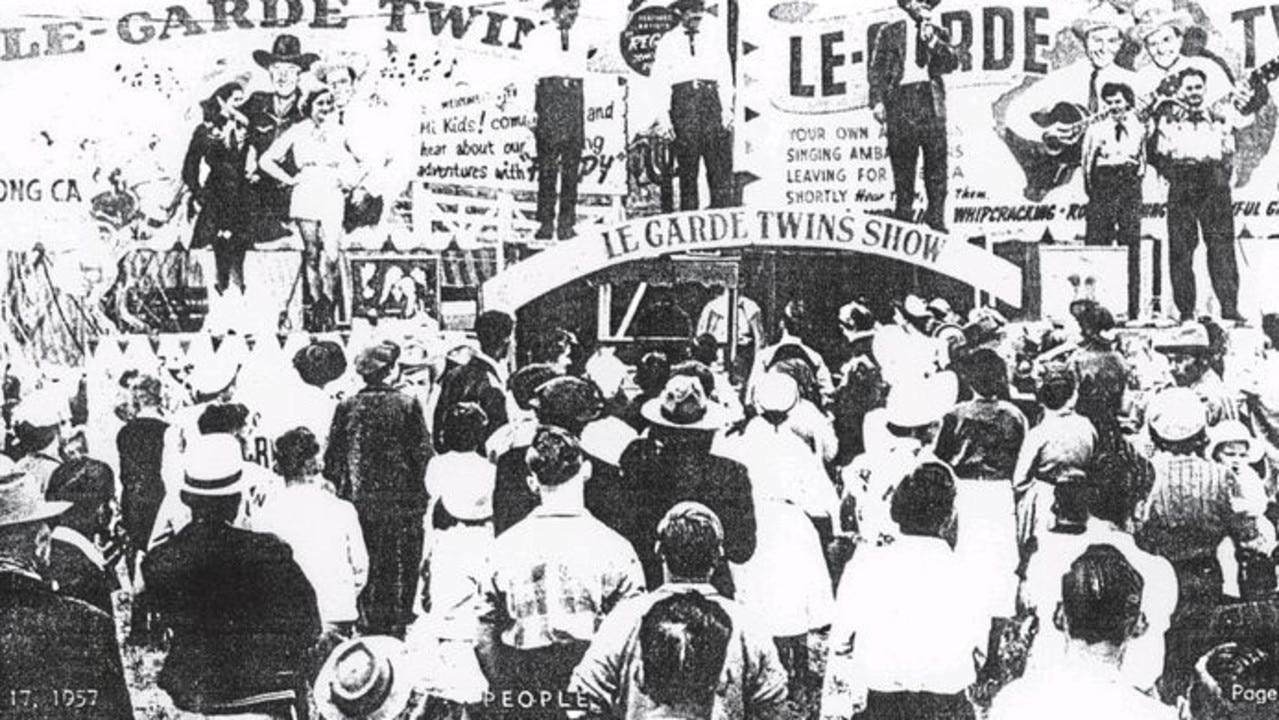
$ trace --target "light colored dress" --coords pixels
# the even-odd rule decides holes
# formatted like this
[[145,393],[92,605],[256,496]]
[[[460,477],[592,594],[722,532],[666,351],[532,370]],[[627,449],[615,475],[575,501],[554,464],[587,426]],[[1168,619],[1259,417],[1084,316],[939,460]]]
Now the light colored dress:
[[292,149],[294,162],[298,170],[290,199],[290,216],[296,220],[316,221],[325,229],[325,252],[336,252],[336,243],[342,232],[342,222],[345,206],[344,187],[358,179],[359,168],[358,161],[349,148],[345,130],[332,121],[322,126],[310,121],[303,121],[291,127],[267,150],[265,157],[279,162],[288,149]]
[[776,428],[758,416],[748,424],[742,435],[725,439],[720,446],[726,455],[744,464],[749,472],[755,506],[757,543],[755,553],[746,563],[732,566],[737,600],[746,606],[755,608],[766,629],[775,637],[794,637],[829,624],[834,598],[820,538],[810,518],[836,517],[838,498],[820,458],[805,442],[786,427]]

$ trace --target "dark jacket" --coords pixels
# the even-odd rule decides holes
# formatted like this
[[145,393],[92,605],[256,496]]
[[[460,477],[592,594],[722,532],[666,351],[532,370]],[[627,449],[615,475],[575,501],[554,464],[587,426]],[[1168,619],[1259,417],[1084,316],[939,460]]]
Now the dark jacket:
[[[900,86],[904,73],[903,65],[906,55],[906,41],[915,42],[914,29],[905,19],[882,26],[876,35],[871,57],[869,72],[869,97],[871,106],[882,103],[890,114],[893,110],[896,91]],[[934,113],[939,120],[944,121],[946,117],[944,75],[954,71],[959,67],[960,57],[954,48],[942,42],[937,42],[931,47],[928,68]]]
[[432,454],[421,404],[415,397],[382,385],[372,385],[343,400],[335,411],[324,461],[324,474],[335,486],[340,497],[353,503],[362,516],[425,514],[427,502],[424,479],[426,465]]
[[[193,132],[183,164],[182,179],[200,204],[201,209],[193,231],[191,248],[200,248],[212,246],[216,249],[247,248],[250,243],[244,232],[244,194],[247,190],[246,161],[249,147],[247,139],[238,128],[232,142],[219,136],[226,133],[226,127],[216,128],[208,123],[200,123]],[[208,166],[207,175],[201,183],[201,163]]]
[[440,448],[440,436],[444,414],[451,406],[461,402],[472,402],[479,405],[488,418],[485,434],[485,440],[494,431],[507,423],[506,396],[497,372],[488,360],[477,355],[464,364],[454,366],[446,370],[440,381],[440,393],[433,417],[433,431],[436,447]]
[[[116,586],[111,581],[112,576],[99,553],[95,558],[60,535],[66,531],[60,527],[52,537],[50,566],[47,575],[59,594],[80,600],[101,610],[109,615],[114,614],[111,595]],[[90,539],[81,537],[83,543],[92,543]]]
[[644,567],[648,586],[657,587],[662,581],[661,562],[654,552],[657,525],[668,510],[679,502],[694,501],[706,505],[719,517],[725,532],[724,549],[727,561],[741,564],[753,556],[756,546],[756,522],[751,484],[746,467],[733,460],[710,454],[708,446],[678,438],[673,442],[669,439],[642,438],[632,443],[623,453],[620,461],[622,486],[633,500],[633,525],[624,535],[633,545]]
[[275,110],[275,96],[274,92],[260,91],[251,94],[240,109],[248,121],[247,136],[248,143],[260,157],[275,140],[287,129],[304,118],[301,108],[302,98],[300,93],[295,101],[285,113],[277,114]]
[[159,508],[165,495],[164,482],[161,473],[165,436],[169,424],[162,419],[142,417],[131,420],[117,433],[116,442],[120,460],[120,482],[122,487],[121,508],[122,523],[134,547],[143,548],[147,546]]
[[199,712],[208,703],[222,703],[267,691],[293,688],[296,674],[304,671],[307,655],[319,637],[321,626],[314,591],[285,543],[273,535],[242,530],[226,524],[197,521],[186,526],[170,540],[158,546],[144,559],[142,569],[150,605],[164,626],[172,631],[170,650],[159,677],[159,686],[170,694],[178,707]]
[[24,719],[92,718],[106,720],[133,718],[133,710],[124,677],[114,622],[109,615],[80,601],[58,595],[44,582],[15,573],[0,571],[0,717]]

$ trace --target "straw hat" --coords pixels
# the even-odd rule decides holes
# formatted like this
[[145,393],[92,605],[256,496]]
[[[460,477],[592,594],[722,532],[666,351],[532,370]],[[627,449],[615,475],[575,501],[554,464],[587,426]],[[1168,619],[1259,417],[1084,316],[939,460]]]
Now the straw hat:
[[1133,5],[1132,12],[1137,24],[1131,29],[1130,36],[1138,42],[1144,44],[1147,38],[1159,29],[1170,25],[1181,32],[1194,25],[1194,19],[1186,9],[1173,10],[1173,0],[1138,0]]
[[47,501],[38,478],[30,474],[18,472],[10,472],[0,476],[0,527],[16,525],[46,520],[59,516],[71,507],[72,503],[63,501],[53,502]]
[[1195,392],[1186,388],[1170,388],[1160,392],[1151,401],[1147,409],[1147,417],[1151,432],[1167,442],[1178,442],[1190,439],[1203,432],[1207,426],[1207,413],[1203,402]]
[[244,463],[241,446],[234,436],[227,434],[212,434],[190,438],[184,456],[184,481],[181,490],[190,494],[211,497],[235,495],[243,491],[245,486]]
[[407,651],[403,641],[387,636],[368,636],[348,640],[335,648],[318,675],[315,684],[315,702],[320,716],[326,720],[393,720],[407,709],[413,695],[413,687],[405,663]]
[[1073,21],[1071,25],[1072,32],[1081,40],[1086,39],[1087,35],[1095,30],[1108,27],[1112,27],[1122,32],[1130,30],[1133,22],[1132,16],[1122,13],[1109,3],[1103,3],[1092,8],[1089,12]]
[[642,417],[655,425],[688,430],[718,430],[729,424],[720,405],[709,402],[698,379],[687,375],[678,375],[670,378],[660,396],[646,402],[641,408]]

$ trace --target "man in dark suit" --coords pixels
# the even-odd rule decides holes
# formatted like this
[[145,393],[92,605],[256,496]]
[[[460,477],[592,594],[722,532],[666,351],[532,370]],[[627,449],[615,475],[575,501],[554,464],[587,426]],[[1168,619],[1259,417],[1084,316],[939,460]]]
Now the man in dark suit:
[[87,457],[68,460],[52,474],[47,495],[48,499],[69,502],[73,505],[60,519],[52,534],[52,547],[49,577],[61,594],[82,600],[109,614],[113,613],[111,594],[119,586],[110,560],[118,560],[123,552],[122,543],[111,543],[108,549],[99,544],[99,538],[110,538],[114,489],[114,473],[106,463]]
[[399,376],[399,346],[385,342],[362,351],[354,366],[367,385],[356,394],[343,400],[335,411],[324,461],[324,475],[335,484],[339,497],[355,505],[369,556],[369,579],[359,598],[361,632],[367,634],[402,636],[406,627],[414,618],[414,602],[424,539],[423,519],[428,503],[424,483],[426,464],[433,454],[421,404],[417,398],[394,388]]
[[460,402],[473,402],[480,405],[489,421],[484,434],[485,440],[498,428],[506,424],[509,419],[504,389],[508,379],[506,360],[510,351],[514,322],[512,317],[500,311],[486,311],[477,318],[475,328],[480,352],[471,354],[462,361],[448,368],[440,381],[440,392],[433,418],[436,446],[439,446],[443,415],[449,407]]
[[314,590],[296,562],[288,545],[276,536],[233,527],[246,483],[240,445],[232,435],[218,434],[190,438],[184,458],[185,470],[180,499],[190,508],[193,521],[149,553],[141,565],[150,607],[158,614],[160,624],[171,632],[170,648],[157,682],[182,710],[212,714],[238,707],[240,712],[275,711],[289,706],[307,671],[308,656],[320,636],[321,627]]
[[[251,235],[254,242],[268,242],[288,235],[286,224],[289,218],[290,189],[264,173],[257,172],[256,161],[284,131],[304,118],[301,106],[301,95],[298,85],[299,76],[318,60],[317,54],[301,52],[300,41],[294,35],[280,34],[275,40],[271,51],[257,50],[252,54],[255,62],[270,73],[272,91],[252,93],[241,109],[248,121],[246,140],[252,150],[249,170],[252,191],[250,195]],[[291,172],[296,168],[285,168]]]
[[71,503],[46,501],[36,479],[20,472],[0,476],[0,649],[0,717],[21,719],[80,718],[129,719],[133,714],[111,616],[81,601],[57,594],[46,579],[51,550],[50,521],[64,513]]
[[956,49],[949,45],[947,32],[932,23],[932,10],[941,0],[897,0],[909,18],[884,25],[876,35],[870,66],[870,103],[876,120],[886,125],[888,151],[893,172],[896,203],[895,217],[913,222],[917,163],[922,152],[924,181],[927,200],[924,222],[936,230],[944,231],[948,174],[948,150],[944,75],[955,70],[960,62]]

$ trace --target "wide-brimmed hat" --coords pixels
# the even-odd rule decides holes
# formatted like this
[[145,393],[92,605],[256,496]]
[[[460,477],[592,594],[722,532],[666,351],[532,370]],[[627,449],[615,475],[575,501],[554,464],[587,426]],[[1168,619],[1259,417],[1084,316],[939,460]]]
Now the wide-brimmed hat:
[[387,636],[366,636],[345,641],[332,652],[319,673],[314,686],[315,702],[320,716],[326,720],[390,720],[402,714],[412,700],[414,685],[405,665],[407,650],[402,640]]
[[1206,328],[1201,323],[1196,322],[1174,327],[1162,335],[1157,336],[1153,344],[1156,350],[1162,352],[1194,352],[1207,353],[1210,348],[1210,337]]
[[289,34],[282,34],[275,37],[271,51],[255,50],[252,55],[255,62],[263,68],[268,68],[273,64],[281,62],[293,64],[305,71],[320,58],[316,53],[302,53],[300,41],[296,36]]
[[330,340],[316,340],[296,352],[291,363],[302,380],[309,384],[321,387],[340,378],[347,370],[347,361],[343,348],[337,342]]
[[195,366],[188,377],[188,383],[192,392],[198,397],[209,397],[218,395],[228,389],[235,381],[240,369],[239,364],[222,353],[206,358]]
[[1263,455],[1263,448],[1254,435],[1239,420],[1224,420],[1208,430],[1209,444],[1204,456],[1210,459],[1213,458],[1218,449],[1224,444],[1238,442],[1246,443],[1247,449],[1247,464],[1257,463]]
[[236,495],[244,490],[244,462],[239,441],[233,435],[220,433],[190,438],[183,456],[184,476],[182,491],[190,494],[211,497]]
[[50,390],[42,389],[33,392],[22,399],[13,411],[13,422],[18,423],[24,423],[34,428],[47,428],[59,426],[63,421],[70,418],[70,408],[67,398],[64,394]]
[[314,68],[313,73],[321,83],[329,83],[329,75],[340,70],[348,71],[353,79],[359,79],[367,72],[369,64],[367,58],[353,53],[343,52],[325,58],[321,63]]
[[924,427],[940,420],[955,406],[958,396],[958,378],[953,372],[945,371],[911,382],[895,386],[890,391],[887,401],[885,419],[889,425],[901,428],[913,428]]
[[71,507],[73,503],[62,501],[53,502],[47,501],[39,478],[27,473],[10,471],[0,476],[0,527],[47,520],[60,515]]
[[1188,440],[1205,431],[1207,424],[1207,411],[1201,398],[1192,390],[1185,388],[1169,388],[1158,393],[1150,402],[1147,408],[1147,420],[1152,434],[1167,442],[1177,442]]
[[687,375],[671,376],[660,396],[646,402],[641,408],[642,417],[653,424],[672,428],[690,430],[718,430],[727,425],[727,419],[721,407],[708,401],[700,381],[695,377]]
[[1089,33],[1100,28],[1113,27],[1122,32],[1128,31],[1133,23],[1132,16],[1122,13],[1110,3],[1106,2],[1093,7],[1089,12],[1073,21],[1070,28],[1074,35],[1081,40],[1085,39]]
[[1158,29],[1170,25],[1181,31],[1193,26],[1194,22],[1193,16],[1185,9],[1173,9],[1173,0],[1137,0],[1132,7],[1132,15],[1136,22],[1129,32],[1130,38],[1144,45],[1146,39]]
[[929,319],[933,317],[927,305],[923,299],[916,295],[911,294],[907,296],[901,305],[902,312],[909,317],[921,319]]

